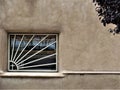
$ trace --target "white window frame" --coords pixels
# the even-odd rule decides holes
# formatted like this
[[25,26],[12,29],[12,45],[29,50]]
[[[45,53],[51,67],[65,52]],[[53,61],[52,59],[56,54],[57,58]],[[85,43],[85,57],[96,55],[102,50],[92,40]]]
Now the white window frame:
[[[18,71],[23,72],[46,72],[44,73],[49,72],[47,73],[52,72],[59,72],[59,71],[58,65],[59,67],[58,63],[59,65],[58,58],[58,41],[59,43],[58,38],[59,34],[34,34],[30,33],[32,34],[28,34],[24,33],[26,34],[22,33],[18,34],[14,33],[9,33],[8,36],[8,73],[10,71],[11,72],[20,72]],[[9,61],[10,57],[10,35],[49,35],[47,36],[52,35],[56,35],[56,42],[55,40],[56,44],[56,70],[13,70],[11,71],[9,68],[9,63],[10,59]],[[45,40],[45,39],[44,38],[44,40]]]

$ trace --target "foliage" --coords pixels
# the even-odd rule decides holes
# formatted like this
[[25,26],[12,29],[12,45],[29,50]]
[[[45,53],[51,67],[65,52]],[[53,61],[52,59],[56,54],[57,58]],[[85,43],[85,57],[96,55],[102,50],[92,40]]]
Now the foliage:
[[120,33],[120,0],[93,0],[93,2],[94,2],[96,7],[96,11],[98,12],[99,19],[101,20],[101,24],[102,22],[105,27],[106,25],[111,23],[117,25],[117,27],[112,30],[111,28],[110,31],[110,32],[116,34]]

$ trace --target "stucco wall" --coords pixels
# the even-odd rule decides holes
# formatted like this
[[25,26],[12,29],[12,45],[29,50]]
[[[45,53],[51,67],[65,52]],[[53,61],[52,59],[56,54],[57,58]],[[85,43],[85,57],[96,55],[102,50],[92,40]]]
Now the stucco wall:
[[[120,55],[119,56],[120,51],[119,49],[120,44],[119,40],[120,36],[118,35],[114,36],[110,34],[107,30],[109,27],[104,28],[98,19],[97,14],[95,11],[95,8],[92,2],[92,0],[0,0],[0,51],[1,58],[0,59],[1,65],[0,63],[0,68],[4,70],[4,71],[8,69],[6,69],[7,53],[6,55],[7,49],[5,48],[6,42],[7,38],[6,37],[7,33],[12,32],[18,32],[41,33],[59,33],[59,67],[61,72],[64,71],[119,71],[120,69],[120,65],[119,61]],[[78,75],[68,75],[63,78],[8,78],[4,77],[0,78],[0,86],[1,90],[4,89],[22,88],[26,89],[31,88],[52,89],[50,88],[57,89],[65,89],[69,88],[74,89],[96,89],[107,88],[111,89],[120,88],[119,82],[120,80],[120,76],[118,75],[82,75],[84,76]],[[3,53],[5,53],[4,57]],[[113,27],[112,24],[111,27]]]

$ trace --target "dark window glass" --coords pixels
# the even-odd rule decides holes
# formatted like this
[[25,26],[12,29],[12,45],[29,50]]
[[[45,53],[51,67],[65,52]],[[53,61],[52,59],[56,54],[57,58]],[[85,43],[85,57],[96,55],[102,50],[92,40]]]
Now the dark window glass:
[[57,57],[56,59],[57,51],[57,35],[55,34],[32,34],[34,35],[30,34],[10,34],[9,36],[10,40],[9,47],[10,51],[9,49],[9,61],[8,59],[9,63],[9,71],[57,71]]

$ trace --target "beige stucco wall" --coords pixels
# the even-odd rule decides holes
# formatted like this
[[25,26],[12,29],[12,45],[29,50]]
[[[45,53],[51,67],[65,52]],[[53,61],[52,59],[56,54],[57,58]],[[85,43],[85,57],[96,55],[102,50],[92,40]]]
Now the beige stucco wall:
[[[120,55],[119,56],[120,50],[120,45],[119,38],[120,40],[120,35],[113,36],[106,30],[110,27],[114,27],[112,25],[105,28],[102,25],[98,19],[97,14],[95,11],[95,8],[92,2],[92,0],[0,0],[0,56],[0,68],[5,71],[7,70],[6,66],[7,56],[7,45],[6,47],[7,39],[7,33],[12,32],[18,32],[41,33],[59,33],[59,68],[61,72],[64,71],[120,71],[120,65],[119,61]],[[26,89],[30,88],[53,89],[70,89],[68,88],[75,89],[100,89],[102,88],[107,89],[111,89],[120,88],[120,76],[118,75],[83,75],[83,76],[76,74],[78,75],[72,74],[74,75],[67,75],[63,78],[15,78],[5,77],[0,78],[0,90],[5,89],[22,88]]]

